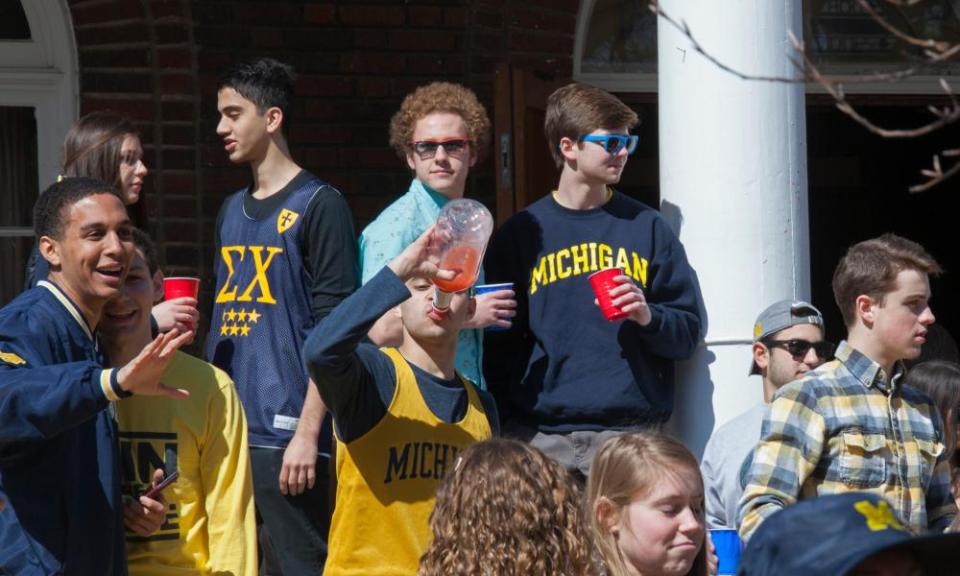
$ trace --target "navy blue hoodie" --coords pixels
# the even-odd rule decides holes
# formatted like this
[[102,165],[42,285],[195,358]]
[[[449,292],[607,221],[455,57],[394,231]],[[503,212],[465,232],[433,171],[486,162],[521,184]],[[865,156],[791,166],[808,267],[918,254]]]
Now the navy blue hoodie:
[[[509,219],[493,237],[485,262],[487,283],[513,282],[517,295],[518,313],[510,330],[488,333],[485,337],[484,372],[504,422],[513,421],[547,432],[622,429],[664,422],[672,413],[674,361],[690,358],[699,341],[701,324],[699,298],[682,245],[657,211],[616,191],[605,205],[591,210],[570,210],[557,203],[551,194]],[[644,327],[630,320],[607,322],[595,303],[588,277],[599,269],[621,266],[643,289],[652,314],[652,323]]]

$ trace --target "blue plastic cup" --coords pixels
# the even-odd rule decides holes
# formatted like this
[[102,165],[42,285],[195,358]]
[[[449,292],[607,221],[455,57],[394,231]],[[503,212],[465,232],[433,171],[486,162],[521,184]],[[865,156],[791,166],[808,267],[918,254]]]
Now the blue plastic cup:
[[718,571],[718,576],[734,576],[737,572],[740,560],[742,544],[737,531],[730,529],[710,529],[709,534],[714,546],[719,560]]
[[[477,295],[504,290],[513,290],[513,283],[508,282],[506,283],[501,283],[478,285],[474,286],[474,295]],[[485,328],[486,331],[492,332],[508,330],[508,328],[501,327],[496,325],[492,325]]]

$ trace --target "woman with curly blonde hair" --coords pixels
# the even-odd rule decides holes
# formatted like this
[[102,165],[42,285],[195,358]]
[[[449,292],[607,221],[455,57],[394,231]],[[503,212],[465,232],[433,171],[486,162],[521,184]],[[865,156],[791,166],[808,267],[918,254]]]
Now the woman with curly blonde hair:
[[705,520],[703,511],[704,489],[697,461],[687,448],[677,440],[657,432],[638,432],[615,436],[604,443],[594,457],[587,489],[587,509],[592,535],[608,576],[705,576],[714,571],[707,561]]
[[577,486],[563,468],[529,445],[506,439],[494,439],[471,445],[463,451],[456,467],[441,484],[430,520],[433,539],[419,566],[418,576],[513,576],[553,575],[578,576],[591,574],[591,550]]

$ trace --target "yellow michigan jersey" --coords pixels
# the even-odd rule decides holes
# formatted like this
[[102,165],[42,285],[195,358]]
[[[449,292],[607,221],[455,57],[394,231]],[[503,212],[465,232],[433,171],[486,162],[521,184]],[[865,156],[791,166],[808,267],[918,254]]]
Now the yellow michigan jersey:
[[456,423],[446,423],[434,415],[422,397],[413,370],[395,349],[383,349],[395,365],[397,385],[386,415],[366,434],[348,443],[337,440],[337,486],[336,506],[331,527],[329,554],[324,573],[339,576],[378,576],[415,574],[420,557],[428,546],[430,534],[428,520],[434,506],[436,490],[441,479],[454,469],[459,452],[470,444],[491,437],[491,428],[476,390],[467,381],[468,406],[464,417]]
[[127,549],[130,576],[211,575],[255,576],[257,572],[257,546],[254,506],[245,417],[232,382],[226,373],[207,363],[178,351],[163,378],[168,384],[190,390],[190,397],[182,400],[163,397],[132,397],[116,404],[121,446],[122,479],[125,494],[137,494],[149,488],[154,470],[163,467],[167,474],[179,469],[180,477],[163,493],[168,505],[167,521],[149,538],[127,532]]

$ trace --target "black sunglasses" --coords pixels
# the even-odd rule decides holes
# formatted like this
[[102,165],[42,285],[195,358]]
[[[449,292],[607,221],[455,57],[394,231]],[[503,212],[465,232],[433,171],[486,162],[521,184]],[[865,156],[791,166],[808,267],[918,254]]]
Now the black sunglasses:
[[454,156],[458,156],[464,153],[469,143],[466,139],[456,139],[429,140],[417,141],[412,143],[413,150],[417,153],[421,160],[428,160],[434,158],[438,148],[442,146],[447,155]]
[[825,340],[817,342],[812,342],[801,339],[790,339],[788,340],[767,340],[763,341],[766,346],[770,348],[782,348],[792,355],[796,359],[803,359],[811,348],[814,349],[818,357],[822,359],[828,359],[832,357],[836,346],[831,342]]

